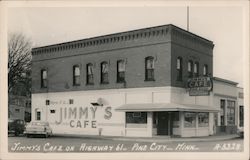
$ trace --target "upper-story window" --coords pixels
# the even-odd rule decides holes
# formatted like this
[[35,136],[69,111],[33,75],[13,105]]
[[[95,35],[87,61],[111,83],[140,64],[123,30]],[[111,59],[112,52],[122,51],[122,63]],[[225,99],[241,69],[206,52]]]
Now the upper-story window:
[[124,60],[121,60],[117,61],[117,80],[118,84],[120,82],[125,82],[125,61]]
[[190,59],[190,61],[188,61],[188,77],[192,77],[193,75],[193,63]]
[[198,77],[199,75],[199,64],[200,63],[196,62],[194,64],[194,76]]
[[47,81],[47,70],[43,69],[42,71],[41,69],[41,88],[47,88],[47,84],[48,86]]
[[94,78],[93,69],[93,65],[94,64],[90,63],[86,65],[87,70],[87,74],[86,83],[89,84],[94,84]]
[[207,76],[208,74],[208,65],[205,64],[203,67],[203,76]]
[[154,80],[154,58],[152,57],[146,57],[145,60],[145,79],[146,81],[150,81]]
[[109,71],[108,67],[108,63],[106,62],[102,62],[101,65],[101,83],[106,84],[104,83],[109,83],[108,78],[108,69]]
[[80,85],[80,69],[79,65],[74,65],[73,68],[73,85]]
[[178,57],[176,62],[177,76],[177,80],[180,81],[182,80],[182,58],[180,57]]

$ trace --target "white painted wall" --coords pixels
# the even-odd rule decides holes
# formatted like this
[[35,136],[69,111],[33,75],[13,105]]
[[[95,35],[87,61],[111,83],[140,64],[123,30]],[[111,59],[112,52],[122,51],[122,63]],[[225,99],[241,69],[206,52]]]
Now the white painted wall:
[[[125,112],[119,112],[114,110],[124,104],[143,103],[167,103],[192,104],[208,106],[212,104],[216,107],[220,108],[218,96],[214,96],[213,92],[208,96],[190,96],[186,89],[174,87],[150,87],[146,88],[115,89],[103,90],[79,91],[64,92],[48,93],[32,94],[32,120],[35,120],[35,110],[40,110],[42,120],[47,121],[51,124],[54,133],[73,134],[83,134],[98,135],[102,129],[101,135],[125,136],[152,136],[153,131],[146,128],[140,128],[136,129],[130,128],[125,128]],[[69,125],[71,119],[65,119],[59,126],[54,122],[59,120],[59,114],[60,108],[78,107],[87,107],[89,108],[93,105],[89,104],[95,102],[100,98],[103,100],[104,106],[98,106],[97,108],[96,115],[94,119],[89,116],[87,119],[81,118],[83,119],[75,118],[74,121],[80,120],[83,124],[84,120],[97,120],[97,128],[71,128]],[[232,96],[233,95],[233,88],[229,86],[223,87],[223,85],[214,83],[214,92]],[[179,134],[186,135],[192,135],[194,131],[182,129],[183,125],[182,123],[179,130],[173,131]],[[104,119],[105,107],[111,107],[112,117],[109,119]],[[67,104],[70,99],[74,99],[74,105]],[[46,99],[50,100],[51,105],[47,106],[45,104]],[[200,135],[206,135],[204,130],[197,134]],[[51,109],[57,110],[55,114],[50,113]],[[211,127],[207,133],[212,134]],[[180,114],[181,121],[183,122],[183,116]],[[151,124],[150,116],[148,120]],[[59,102],[56,104],[52,102]],[[223,88],[225,90],[219,90]]]

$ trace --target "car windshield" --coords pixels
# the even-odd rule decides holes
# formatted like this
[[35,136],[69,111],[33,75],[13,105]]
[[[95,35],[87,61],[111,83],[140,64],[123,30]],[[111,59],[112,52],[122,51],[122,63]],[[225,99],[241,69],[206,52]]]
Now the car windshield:
[[31,125],[43,126],[46,125],[46,122],[31,122]]

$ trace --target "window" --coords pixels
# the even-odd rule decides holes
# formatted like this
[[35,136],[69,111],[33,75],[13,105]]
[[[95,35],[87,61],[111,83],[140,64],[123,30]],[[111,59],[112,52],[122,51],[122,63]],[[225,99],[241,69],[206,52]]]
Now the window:
[[41,113],[42,112],[38,111],[36,113],[36,120],[41,120]]
[[145,60],[145,80],[148,81],[154,81],[154,58],[152,57],[146,57]]
[[69,104],[73,104],[74,100],[73,102],[73,99],[69,99]]
[[179,120],[179,112],[172,112],[173,128],[179,128],[180,123]]
[[133,123],[142,124],[147,123],[147,112],[126,112],[126,123]]
[[193,75],[193,63],[190,59],[190,61],[188,61],[188,76],[190,79]]
[[105,84],[109,83],[108,78],[108,63],[106,62],[102,62],[101,65],[101,83],[104,84]]
[[119,60],[117,63],[117,80],[118,84],[120,82],[125,82],[125,61],[123,60]]
[[196,126],[196,114],[192,112],[185,112],[184,115],[185,120],[184,123],[184,127],[189,128],[195,128]]
[[182,58],[180,57],[178,57],[177,60],[176,64],[177,62],[176,66],[177,65],[176,67],[177,71],[177,79],[178,81],[182,81]]
[[19,113],[20,111],[20,109],[15,109],[15,112]]
[[225,118],[225,100],[221,100],[220,103],[221,108],[220,112],[221,120],[221,126],[224,126],[225,124],[224,120]]
[[55,113],[55,110],[50,110],[50,113],[53,114]]
[[207,76],[208,74],[208,65],[205,64],[203,67],[203,76]]
[[194,64],[194,74],[197,78],[199,75],[199,64],[200,63],[196,62]]
[[244,94],[241,92],[239,92],[238,97],[242,99],[244,98]]
[[235,101],[228,100],[227,103],[227,108],[228,106],[227,111],[227,119],[228,125],[235,125]]
[[242,127],[243,127],[244,123],[244,107],[243,106],[239,106],[239,126]]
[[76,66],[73,66],[73,85],[75,86],[80,85],[80,67],[78,65],[74,65]]
[[86,69],[87,67],[87,81],[86,79],[87,84],[94,84],[94,80],[93,69],[93,64],[89,63],[89,65],[88,63]]
[[46,100],[46,105],[50,105],[50,100]]
[[208,127],[209,123],[209,113],[198,113],[198,127]]
[[41,69],[41,88],[47,88],[47,70],[43,69],[42,71]]

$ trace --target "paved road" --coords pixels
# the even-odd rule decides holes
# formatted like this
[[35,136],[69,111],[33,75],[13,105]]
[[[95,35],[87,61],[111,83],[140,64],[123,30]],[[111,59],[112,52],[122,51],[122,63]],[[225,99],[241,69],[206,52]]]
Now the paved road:
[[51,137],[47,138],[37,137],[32,138],[20,137],[9,137],[8,141],[9,145],[8,147],[10,152],[149,152],[147,151],[154,152],[217,152],[215,151],[224,152],[229,152],[236,151],[238,152],[243,151],[243,139],[235,139],[219,141],[199,142],[167,142],[163,143],[147,142],[141,142],[123,141],[108,139],[83,138],[67,137]]

